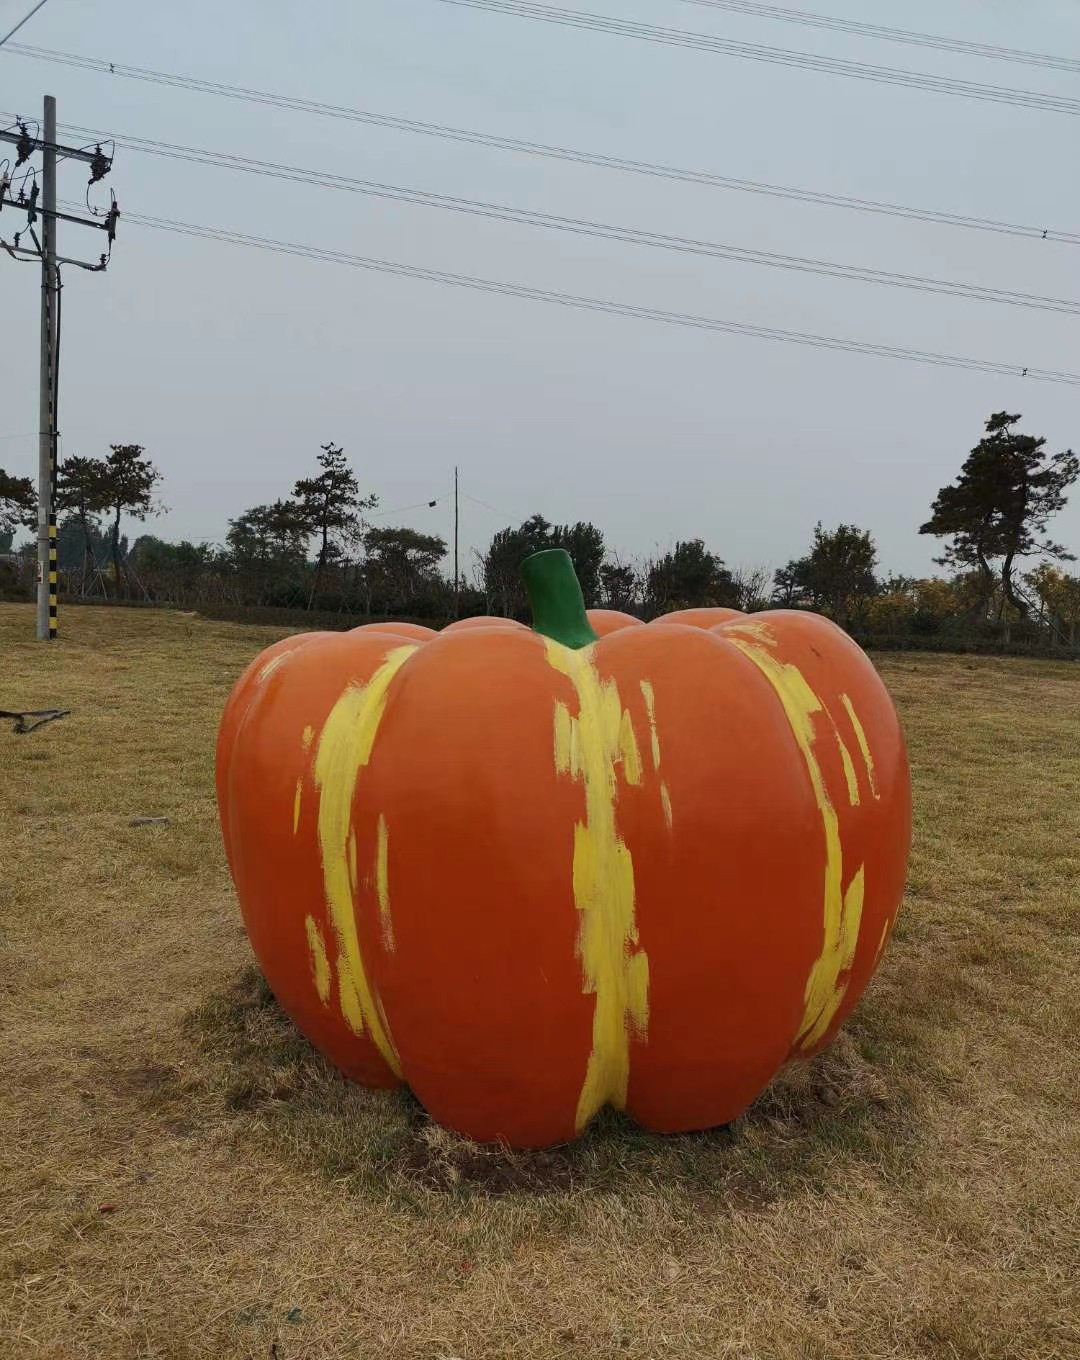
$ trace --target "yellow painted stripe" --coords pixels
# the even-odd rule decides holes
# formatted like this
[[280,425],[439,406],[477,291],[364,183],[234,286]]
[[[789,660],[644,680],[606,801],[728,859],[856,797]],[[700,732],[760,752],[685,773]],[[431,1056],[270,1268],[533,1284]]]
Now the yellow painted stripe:
[[641,758],[631,717],[629,710],[623,710],[620,721],[619,736],[619,750],[622,762],[624,778],[630,785],[640,785],[642,776]]
[[315,781],[320,793],[318,825],[326,898],[338,946],[339,996],[343,1017],[357,1035],[367,1030],[391,1070],[401,1076],[400,1064],[382,1008],[367,975],[360,948],[355,917],[355,871],[350,872],[350,843],[353,800],[361,770],[368,765],[385,708],[392,679],[418,647],[407,645],[392,650],[367,684],[348,686],[332,709],[319,738],[315,760]]
[[605,1103],[625,1107],[629,1076],[630,1028],[644,1035],[648,1022],[649,965],[645,952],[638,947],[633,866],[630,852],[619,836],[616,819],[617,767],[640,776],[640,755],[629,757],[623,707],[614,681],[602,682],[595,666],[594,648],[571,650],[554,641],[546,641],[547,658],[552,667],[569,678],[578,697],[579,715],[563,718],[555,705],[556,769],[581,781],[585,794],[585,820],[574,827],[573,890],[580,917],[579,950],[582,959],[584,991],[595,996],[592,1047],[577,1107],[577,1125],[580,1130]]
[[393,924],[390,912],[390,906],[388,876],[388,830],[385,816],[380,814],[377,825],[376,865],[375,878],[384,946],[388,951],[393,951],[395,947]]
[[660,748],[656,715],[656,708],[654,687],[648,679],[643,679],[639,681],[646,708],[650,731],[652,760],[654,770],[658,770],[660,765]]
[[[638,681],[645,704],[650,733],[650,742],[653,770],[658,771],[660,767],[661,751],[658,731],[655,692],[652,683],[645,678]],[[666,826],[670,830],[672,826],[672,809],[669,789],[665,780],[660,782],[660,797],[662,810]]]
[[860,797],[857,777],[854,765],[849,750],[837,731],[836,738],[841,756],[848,793],[849,804],[854,807],[860,805]]
[[863,904],[863,868],[858,870],[847,891],[843,893],[843,852],[837,814],[830,798],[815,750],[814,714],[828,712],[796,665],[782,662],[759,644],[733,637],[730,641],[759,668],[778,696],[807,769],[824,831],[826,858],[823,889],[823,915],[824,935],[822,952],[810,971],[805,988],[803,1019],[796,1037],[796,1049],[810,1048],[826,1032],[840,1006],[847,988],[846,974],[855,955]]
[[331,982],[330,965],[321,929],[312,916],[308,915],[305,924],[314,980],[318,996],[323,1005],[327,1005],[331,990]]
[[872,795],[876,801],[881,797],[877,786],[873,759],[865,731],[860,721],[850,698],[846,693],[842,693],[840,697],[853,727],[866,770]]
[[844,895],[834,959],[830,960],[827,993],[823,983],[820,996],[815,1000],[821,1004],[818,1011],[807,1023],[804,1017],[804,1028],[798,1037],[801,1047],[808,1048],[818,1043],[824,1036],[833,1021],[847,990],[847,980],[841,983],[839,979],[849,973],[854,960],[857,945],[863,905],[865,881],[864,866],[860,867]]
[[302,746],[305,751],[310,749],[314,739],[314,728],[309,725],[304,728],[302,735]]
[[722,636],[729,638],[733,635],[737,635],[751,642],[774,648],[777,644],[775,636],[767,623],[760,620],[733,620],[721,625],[724,631]]
[[580,777],[579,750],[576,721],[571,716],[567,706],[557,700],[555,710],[555,729],[554,733],[556,768],[560,774],[570,774],[575,778]]
[[670,793],[666,782],[662,782],[660,788],[660,793],[662,808],[666,825],[669,830],[672,828],[673,818]]

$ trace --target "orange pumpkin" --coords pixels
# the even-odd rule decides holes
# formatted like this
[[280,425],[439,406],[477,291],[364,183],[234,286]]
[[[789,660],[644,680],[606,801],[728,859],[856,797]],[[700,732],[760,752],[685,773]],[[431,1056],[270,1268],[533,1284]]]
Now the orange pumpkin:
[[567,555],[556,550],[525,563],[535,628],[503,620],[465,621],[437,633],[408,624],[290,637],[257,657],[235,686],[222,719],[217,762],[218,796],[227,854],[253,949],[278,1000],[308,1038],[348,1076],[373,1087],[407,1082],[435,1120],[478,1139],[534,1148],[574,1138],[606,1103],[625,1109],[648,1129],[676,1132],[724,1124],[742,1113],[789,1058],[812,1054],[830,1041],[865,988],[888,940],[903,889],[910,835],[910,783],[903,740],[891,699],[863,651],[830,621],[802,612],[683,611],[647,624],[595,610],[591,626]]

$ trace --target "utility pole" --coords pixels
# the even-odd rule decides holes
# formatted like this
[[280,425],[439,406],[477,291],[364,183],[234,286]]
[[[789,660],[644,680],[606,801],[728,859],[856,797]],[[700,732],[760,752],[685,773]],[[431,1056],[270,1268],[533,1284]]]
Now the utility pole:
[[[58,434],[57,420],[60,325],[60,264],[68,264],[92,272],[104,272],[110,259],[119,213],[115,198],[97,220],[58,211],[56,190],[58,158],[89,163],[91,186],[109,172],[112,162],[98,146],[93,150],[58,145],[55,97],[45,95],[41,137],[31,137],[25,121],[17,120],[15,129],[0,130],[0,140],[16,145],[15,173],[36,152],[42,152],[41,184],[32,166],[24,173],[18,195],[13,194],[13,172],[0,171],[0,213],[6,207],[26,214],[26,225],[9,242],[0,235],[0,247],[14,260],[40,259],[41,269],[37,575],[37,639],[52,640],[57,636],[58,588],[56,497]],[[57,223],[61,220],[106,231],[109,245],[96,264],[57,255]],[[27,231],[35,248],[20,244]],[[25,186],[32,175],[34,180],[28,194]],[[41,219],[40,239],[34,226]]]
[[55,499],[56,477],[56,387],[55,383],[57,270],[56,259],[56,100],[47,94],[44,99],[43,142],[42,240],[39,402],[38,535],[37,615],[37,641],[56,638],[58,623],[58,588]]
[[454,473],[454,618],[458,618],[459,610],[460,583],[459,564],[459,470],[455,464]]

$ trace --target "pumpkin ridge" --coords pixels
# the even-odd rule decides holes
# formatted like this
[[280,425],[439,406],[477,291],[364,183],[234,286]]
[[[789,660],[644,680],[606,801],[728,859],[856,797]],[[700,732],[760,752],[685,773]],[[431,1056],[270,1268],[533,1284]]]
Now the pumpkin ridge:
[[843,891],[843,850],[838,818],[814,749],[813,714],[822,713],[832,722],[827,709],[795,664],[781,662],[760,643],[729,636],[729,642],[752,661],[770,683],[782,705],[795,740],[804,759],[823,826],[826,851],[823,902],[823,946],[807,978],[803,1019],[795,1038],[794,1050],[806,1051],[824,1035],[843,1002],[858,941],[863,902],[864,866],[859,867],[847,891]]
[[641,769],[636,740],[614,680],[602,681],[596,668],[594,646],[577,651],[550,640],[545,643],[549,664],[571,681],[580,703],[577,718],[557,702],[555,719],[556,769],[584,784],[586,816],[574,826],[573,895],[581,917],[578,948],[582,962],[584,990],[595,995],[592,1047],[578,1103],[576,1123],[579,1132],[605,1103],[625,1108],[629,1078],[630,1028],[643,1035],[648,1025],[649,960],[638,944],[633,865],[630,851],[619,835],[616,816],[616,762],[622,765],[629,782],[639,782]]
[[365,969],[356,925],[354,889],[349,860],[353,800],[361,770],[368,764],[385,709],[390,684],[405,662],[419,649],[414,644],[392,648],[366,685],[348,685],[326,719],[316,749],[314,775],[319,795],[318,836],[326,900],[338,945],[339,1000],[343,1018],[357,1036],[367,1028],[378,1050],[396,1076],[402,1076],[400,1062],[378,998]]

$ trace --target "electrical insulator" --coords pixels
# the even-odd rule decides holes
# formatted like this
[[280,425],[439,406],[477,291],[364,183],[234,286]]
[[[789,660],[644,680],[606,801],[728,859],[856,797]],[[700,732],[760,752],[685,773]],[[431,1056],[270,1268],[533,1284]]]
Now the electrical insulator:
[[104,155],[99,144],[90,163],[91,170],[90,185],[99,181],[110,171],[111,161]]
[[110,246],[115,241],[116,227],[119,216],[119,211],[118,204],[114,197],[109,211],[107,215],[106,224],[107,235]]
[[35,148],[24,124],[18,123],[19,135],[16,145],[17,156],[16,167],[27,161]]

